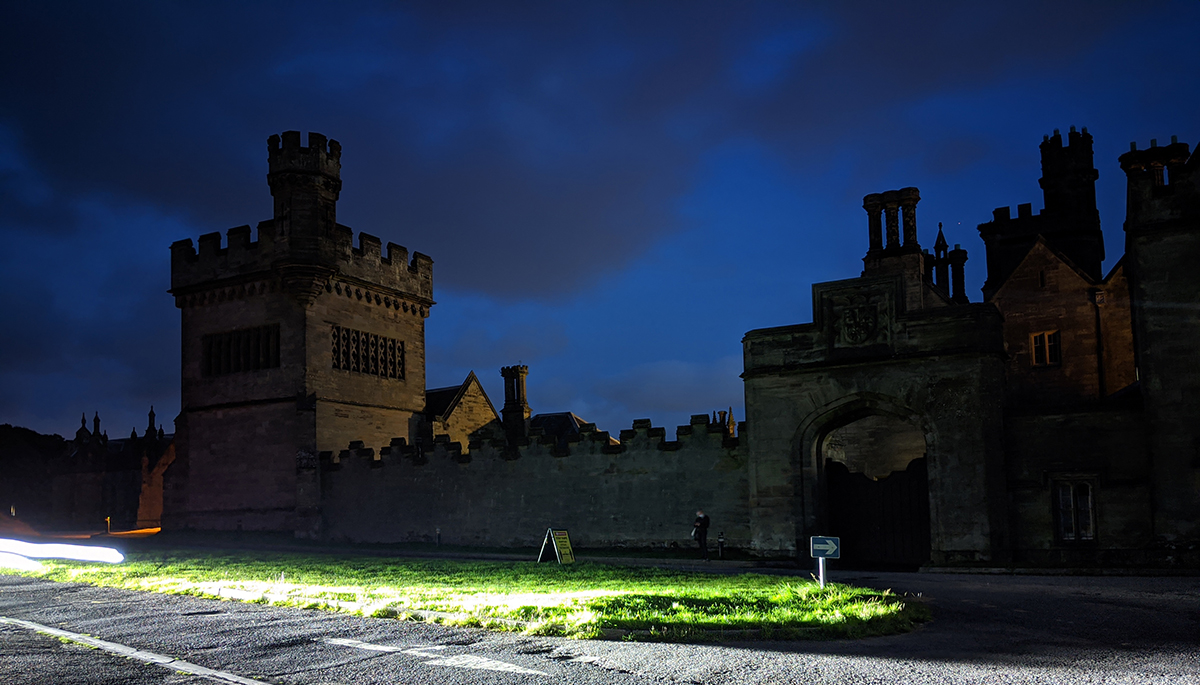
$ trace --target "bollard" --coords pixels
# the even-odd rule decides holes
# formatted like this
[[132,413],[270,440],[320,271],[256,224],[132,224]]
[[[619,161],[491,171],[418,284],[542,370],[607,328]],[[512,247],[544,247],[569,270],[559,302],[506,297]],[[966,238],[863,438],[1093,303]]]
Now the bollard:
[[717,541],[718,543],[718,558],[723,560],[724,556],[725,537],[723,532],[719,532]]
[[440,546],[441,542],[441,532],[440,527],[435,529],[436,535],[436,546]]

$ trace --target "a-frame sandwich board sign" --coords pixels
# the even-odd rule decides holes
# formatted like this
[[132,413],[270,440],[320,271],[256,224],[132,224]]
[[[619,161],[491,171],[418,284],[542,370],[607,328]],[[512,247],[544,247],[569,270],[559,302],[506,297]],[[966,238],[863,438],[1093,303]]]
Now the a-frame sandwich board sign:
[[574,563],[575,559],[567,530],[556,530],[548,527],[538,558],[538,564],[548,559],[548,547],[552,548],[559,564],[567,564]]

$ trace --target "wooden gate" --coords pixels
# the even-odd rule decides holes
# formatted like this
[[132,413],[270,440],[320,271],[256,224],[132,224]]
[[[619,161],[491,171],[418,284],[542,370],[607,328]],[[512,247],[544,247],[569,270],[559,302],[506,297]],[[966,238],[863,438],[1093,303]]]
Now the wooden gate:
[[930,533],[927,458],[919,458],[911,461],[905,470],[894,472],[876,481],[860,473],[851,473],[844,464],[829,459],[825,463],[826,485],[829,520],[829,535],[841,537],[841,563],[866,568],[916,568],[928,562],[930,554]]

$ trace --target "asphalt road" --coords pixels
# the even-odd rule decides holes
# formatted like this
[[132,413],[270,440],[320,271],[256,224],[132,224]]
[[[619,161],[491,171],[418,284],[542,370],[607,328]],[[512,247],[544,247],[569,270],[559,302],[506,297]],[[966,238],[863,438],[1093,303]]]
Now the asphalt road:
[[214,670],[218,675],[200,676],[179,672],[180,662],[149,664],[0,621],[0,682],[13,684],[188,683],[232,682],[226,676],[278,684],[441,683],[814,683],[1200,683],[1200,578],[1072,577],[833,573],[833,579],[921,594],[933,609],[934,621],[909,634],[857,641],[740,643],[696,645],[587,641],[534,637],[216,600],[123,591],[0,575],[0,616],[85,635]]

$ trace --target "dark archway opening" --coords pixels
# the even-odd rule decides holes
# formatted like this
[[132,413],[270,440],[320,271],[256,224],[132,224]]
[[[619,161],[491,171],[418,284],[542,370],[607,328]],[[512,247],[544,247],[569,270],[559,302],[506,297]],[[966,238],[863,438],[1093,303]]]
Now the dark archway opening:
[[903,420],[889,416],[871,415],[852,422],[829,433],[821,443],[821,453],[824,466],[827,526],[828,534],[840,537],[842,549],[839,565],[846,568],[910,570],[928,563],[930,555],[930,534],[928,476],[925,439],[923,433]]

